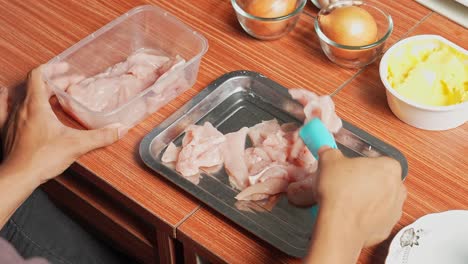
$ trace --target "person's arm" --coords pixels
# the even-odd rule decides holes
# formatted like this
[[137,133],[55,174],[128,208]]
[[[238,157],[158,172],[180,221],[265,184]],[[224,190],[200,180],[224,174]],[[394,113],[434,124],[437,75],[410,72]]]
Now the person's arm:
[[0,166],[0,229],[1,229],[14,212],[26,199],[34,190],[39,185],[38,181],[34,177],[33,173],[29,173],[22,169],[18,167],[14,168],[10,168],[6,166]]
[[[119,139],[127,131],[119,125],[113,125],[101,129],[91,130],[79,130],[68,127],[62,124],[55,115],[49,103],[49,99],[51,95],[42,78],[43,65],[32,71],[28,76],[25,100],[14,105],[12,113],[7,113],[7,103],[8,91],[4,88],[0,88],[0,126],[3,160],[0,166],[0,229],[19,206],[39,185],[60,174],[80,156],[94,149],[108,145]],[[58,74],[65,73],[68,69],[68,64],[56,64],[51,72]]]
[[362,248],[379,243],[388,237],[393,227],[401,217],[403,204],[406,197],[406,189],[401,181],[401,167],[397,161],[386,157],[374,158],[345,158],[339,150],[323,149],[319,152],[320,156],[317,178],[315,182],[306,184],[304,188],[289,188],[288,193],[289,201],[300,206],[310,206],[316,202],[320,207],[312,235],[309,253],[305,259],[305,263],[356,263]]
[[305,259],[305,263],[355,263],[364,244],[362,234],[359,234],[353,223],[341,212],[332,208],[322,208],[319,213],[318,216],[311,239],[311,244],[309,252]]

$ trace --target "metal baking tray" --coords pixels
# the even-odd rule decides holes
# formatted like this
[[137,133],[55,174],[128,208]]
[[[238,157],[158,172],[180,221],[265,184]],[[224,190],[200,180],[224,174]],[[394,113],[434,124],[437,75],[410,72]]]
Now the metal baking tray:
[[[212,123],[222,133],[234,132],[245,126],[250,127],[264,120],[270,120],[275,118],[281,123],[295,122],[301,125],[303,118],[303,107],[289,96],[287,89],[270,79],[258,73],[246,71],[236,71],[223,75],[212,83],[186,104],[149,133],[142,141],[140,145],[140,155],[145,164],[157,173],[183,189],[210,207],[263,240],[291,256],[302,257],[306,255],[313,224],[315,220],[310,208],[298,208],[289,204],[284,195],[272,197],[267,201],[257,202],[238,202],[234,197],[239,192],[230,186],[227,175],[223,169],[217,172],[202,171],[198,184],[193,183],[193,179],[187,179],[178,174],[173,167],[160,161],[162,154],[170,141],[180,146],[184,131],[189,124],[202,124],[207,121]],[[376,156],[383,155],[393,157],[401,163],[402,169],[402,178],[406,177],[408,165],[405,157],[395,148],[347,122],[343,120],[343,128],[338,134],[336,138],[339,147],[345,155],[352,157],[363,156]],[[349,142],[349,138],[353,139],[353,144],[343,145],[344,141]]]

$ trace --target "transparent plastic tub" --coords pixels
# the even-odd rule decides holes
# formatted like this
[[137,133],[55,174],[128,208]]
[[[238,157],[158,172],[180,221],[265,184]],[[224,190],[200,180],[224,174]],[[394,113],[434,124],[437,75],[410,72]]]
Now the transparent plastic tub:
[[[132,127],[192,86],[196,82],[201,58],[206,52],[208,48],[208,42],[202,35],[162,9],[155,6],[147,5],[134,8],[85,38],[49,61],[44,72],[44,78],[57,97],[62,108],[87,128],[98,128],[115,123],[119,123],[128,127]],[[162,76],[153,84],[116,108],[108,111],[94,111],[79,101],[64,90],[63,83],[64,76],[78,76],[91,77],[118,63],[126,60],[129,55],[142,50],[148,50],[159,55],[174,57],[178,55],[185,59],[186,63],[167,74]],[[54,76],[51,65],[66,62],[69,66],[67,72]],[[170,94],[161,95],[160,89],[170,90]]]

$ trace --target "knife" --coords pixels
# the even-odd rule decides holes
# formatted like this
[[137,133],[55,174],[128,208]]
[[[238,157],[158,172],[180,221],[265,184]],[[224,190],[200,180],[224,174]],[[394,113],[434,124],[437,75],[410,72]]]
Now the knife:
[[[304,142],[307,147],[311,152],[314,157],[319,160],[318,150],[324,146],[328,146],[332,148],[337,149],[338,148],[335,140],[332,134],[328,130],[327,128],[319,118],[314,118],[304,125],[299,131],[299,135]],[[318,205],[314,205],[311,209],[311,213],[314,220],[317,218],[319,207]]]

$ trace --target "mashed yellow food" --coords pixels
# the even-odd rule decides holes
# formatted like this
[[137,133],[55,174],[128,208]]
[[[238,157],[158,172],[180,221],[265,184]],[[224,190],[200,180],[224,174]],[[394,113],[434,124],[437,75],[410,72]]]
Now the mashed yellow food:
[[388,65],[388,80],[391,86],[401,95],[413,101],[424,105],[433,106],[444,106],[456,104],[468,101],[468,55],[457,50],[440,41],[435,40],[433,41],[420,41],[409,43],[400,49],[395,50],[389,58]]

